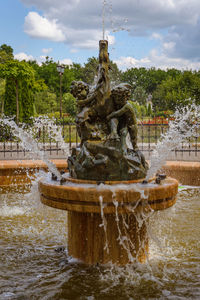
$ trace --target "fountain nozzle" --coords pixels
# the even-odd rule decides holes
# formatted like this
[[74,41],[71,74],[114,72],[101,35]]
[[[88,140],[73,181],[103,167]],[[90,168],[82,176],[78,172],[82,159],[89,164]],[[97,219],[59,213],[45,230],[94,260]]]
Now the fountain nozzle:
[[54,181],[57,181],[57,177],[53,172],[51,175],[51,179]]
[[144,180],[143,179],[142,184],[148,184],[148,180]]
[[162,180],[164,180],[166,178],[166,174],[156,174],[155,184],[156,182],[156,184],[160,184]]

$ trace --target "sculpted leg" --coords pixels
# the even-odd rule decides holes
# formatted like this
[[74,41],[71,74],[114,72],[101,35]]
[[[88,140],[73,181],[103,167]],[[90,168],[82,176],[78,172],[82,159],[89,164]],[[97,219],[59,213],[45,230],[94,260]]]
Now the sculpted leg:
[[133,125],[128,128],[128,132],[129,132],[132,145],[134,150],[137,150],[138,149],[137,142],[137,130],[138,132],[137,127],[137,125]]
[[124,127],[120,129],[120,138],[121,142],[122,150],[124,154],[127,153],[127,148],[126,139],[128,132],[128,131],[127,127]]
[[118,119],[114,118],[113,118],[110,120],[110,124],[111,132],[108,138],[112,140],[119,140],[119,136],[117,132],[118,127],[118,123],[119,123]]

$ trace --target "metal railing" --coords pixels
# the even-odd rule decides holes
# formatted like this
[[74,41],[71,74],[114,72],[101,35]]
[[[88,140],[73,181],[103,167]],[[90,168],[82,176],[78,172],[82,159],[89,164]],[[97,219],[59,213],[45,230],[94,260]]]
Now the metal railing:
[[[138,124],[138,145],[140,150],[144,152],[145,156],[149,157],[163,134],[168,130],[168,122],[165,120],[155,118],[154,120],[147,120],[141,119]],[[22,148],[21,141],[15,138],[11,133],[8,128],[0,127],[0,159],[24,159],[29,156],[30,152]],[[43,127],[34,132],[36,140],[40,149],[46,152],[49,157],[58,158],[64,158],[65,156],[63,151],[60,146],[60,143],[50,136],[48,134],[47,126],[43,126]],[[196,130],[195,136],[185,140],[178,148],[172,150],[172,152],[174,159],[178,158],[186,160],[189,158],[193,160],[199,160],[198,157],[200,157],[200,138],[197,136],[200,136],[200,123],[199,126]],[[80,143],[80,139],[79,139],[75,124],[64,123],[64,119],[62,120],[56,120],[58,128],[62,128],[62,136],[69,149],[69,155],[72,148]]]

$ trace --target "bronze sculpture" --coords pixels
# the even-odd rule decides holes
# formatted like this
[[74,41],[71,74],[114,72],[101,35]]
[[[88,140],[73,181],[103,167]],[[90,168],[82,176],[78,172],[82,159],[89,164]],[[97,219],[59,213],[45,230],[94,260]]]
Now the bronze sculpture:
[[[68,163],[70,175],[75,178],[100,181],[113,180],[128,180],[145,178],[148,167],[143,155],[138,149],[137,144],[137,123],[135,113],[133,108],[129,102],[131,94],[131,85],[123,83],[110,90],[108,42],[102,39],[99,43],[99,61],[97,83],[94,89],[91,92],[88,85],[81,81],[73,81],[71,87],[71,92],[77,100],[78,113],[76,119],[77,128],[81,141],[80,147],[73,149],[72,156],[68,158]],[[133,150],[127,147],[126,139],[128,132]]]

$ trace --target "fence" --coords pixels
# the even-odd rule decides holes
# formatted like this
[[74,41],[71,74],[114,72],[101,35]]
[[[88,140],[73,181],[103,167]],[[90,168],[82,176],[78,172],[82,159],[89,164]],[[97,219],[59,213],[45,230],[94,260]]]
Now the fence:
[[[168,130],[168,121],[161,119],[157,119],[146,121],[142,119],[138,124],[138,146],[148,159],[150,157],[153,150],[163,134]],[[31,158],[30,151],[23,149],[21,141],[13,136],[8,128],[4,126],[0,126],[0,159],[24,159]],[[61,141],[56,141],[56,139],[49,135],[48,124],[39,128],[34,128],[34,137],[39,149],[45,151],[48,157],[55,158],[63,158],[67,156],[64,154],[63,147],[61,147]],[[188,160],[199,161],[200,153],[200,125],[196,130],[196,135],[186,140],[177,148],[172,150],[171,157],[168,159],[179,160]],[[69,150],[69,154],[70,154],[72,147],[79,145],[80,140],[78,136],[75,124],[67,124],[62,120],[57,120],[57,127],[62,131],[62,138],[66,146]]]

